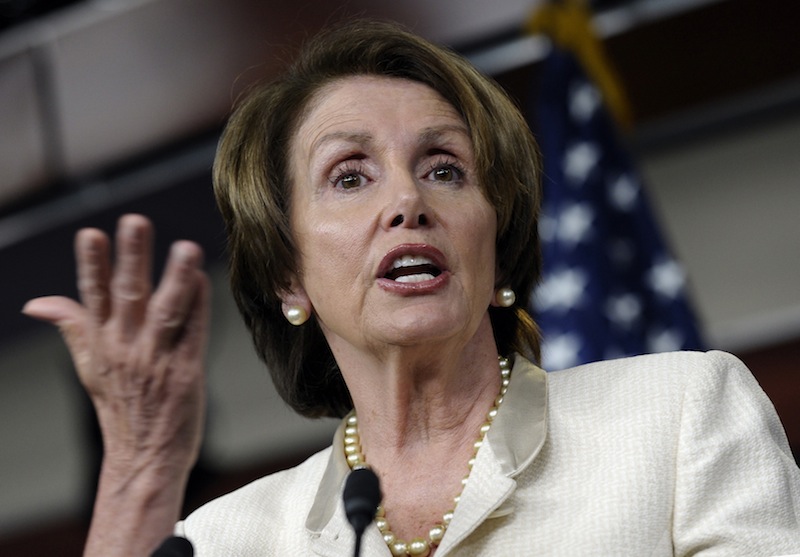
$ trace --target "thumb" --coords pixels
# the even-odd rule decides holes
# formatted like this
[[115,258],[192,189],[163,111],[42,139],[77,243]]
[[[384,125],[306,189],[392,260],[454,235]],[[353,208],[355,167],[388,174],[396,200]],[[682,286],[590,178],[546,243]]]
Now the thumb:
[[27,302],[22,309],[23,314],[38,320],[50,323],[58,327],[73,356],[77,356],[86,345],[87,323],[87,310],[77,302],[69,298],[60,296],[48,296],[33,299]]
[[31,299],[23,306],[22,313],[32,318],[47,322],[60,327],[68,322],[82,320],[86,311],[77,301],[61,296],[47,296]]

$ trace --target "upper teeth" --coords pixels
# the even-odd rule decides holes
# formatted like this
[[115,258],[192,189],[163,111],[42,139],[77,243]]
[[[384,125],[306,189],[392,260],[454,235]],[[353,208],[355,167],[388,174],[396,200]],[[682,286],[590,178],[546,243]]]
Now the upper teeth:
[[404,255],[394,261],[392,265],[393,270],[398,268],[415,266],[424,265],[433,265],[433,261],[428,258],[424,256],[418,255]]

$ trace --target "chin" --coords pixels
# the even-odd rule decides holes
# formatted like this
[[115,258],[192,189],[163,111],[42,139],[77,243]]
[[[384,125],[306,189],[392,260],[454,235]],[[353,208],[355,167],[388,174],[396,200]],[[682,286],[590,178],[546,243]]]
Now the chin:
[[414,311],[398,311],[388,321],[385,332],[386,336],[393,339],[392,344],[407,346],[430,343],[438,340],[444,341],[464,333],[464,325],[469,323],[470,317],[462,312],[453,312],[451,307],[444,308],[440,307],[418,308]]

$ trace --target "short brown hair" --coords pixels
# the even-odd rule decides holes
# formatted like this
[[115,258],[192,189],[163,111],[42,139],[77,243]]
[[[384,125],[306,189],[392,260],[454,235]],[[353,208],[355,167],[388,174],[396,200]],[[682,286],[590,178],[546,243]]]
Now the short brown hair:
[[499,277],[497,286],[511,287],[518,297],[513,308],[488,308],[499,353],[517,351],[537,361],[539,354],[539,332],[526,310],[540,267],[537,222],[539,203],[539,152],[525,120],[504,91],[460,56],[390,23],[359,20],[324,31],[309,42],[283,76],[254,91],[237,107],[222,135],[214,167],[214,191],[228,231],[231,284],[235,300],[253,337],[258,354],[267,365],[280,396],[301,415],[341,417],[353,407],[349,393],[320,328],[313,317],[301,327],[291,326],[282,315],[280,293],[289,289],[290,279],[298,272],[298,261],[289,220],[289,207],[291,202],[290,147],[292,138],[313,95],[329,82],[350,76],[372,75],[402,78],[426,84],[445,98],[461,114],[471,134],[479,182],[497,214],[498,230],[496,242]]

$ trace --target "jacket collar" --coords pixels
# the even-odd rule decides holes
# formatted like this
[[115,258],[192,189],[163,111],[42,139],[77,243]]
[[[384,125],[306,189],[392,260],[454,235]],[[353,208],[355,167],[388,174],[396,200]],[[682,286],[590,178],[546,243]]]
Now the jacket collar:
[[503,474],[511,478],[515,477],[533,461],[545,442],[547,426],[547,375],[544,371],[516,353],[509,386],[505,399],[498,412],[486,437],[486,441],[491,447]]
[[[487,435],[472,474],[488,474],[494,477],[500,475],[512,480],[532,462],[545,442],[547,405],[547,376],[544,371],[517,354],[514,359],[510,384],[503,403]],[[349,530],[340,501],[345,479],[350,470],[343,453],[344,420],[335,432],[331,453],[317,493],[307,518],[306,527],[312,538],[318,540],[318,545],[334,545],[335,540],[350,539],[349,531],[346,535],[342,530]],[[499,516],[511,511],[502,509],[502,503],[514,489],[511,481],[499,500],[493,502],[484,517]],[[468,524],[459,529],[458,512],[452,525],[448,528],[449,538],[456,542],[468,534]],[[462,503],[466,503],[469,487],[473,482],[469,482],[462,496]],[[460,536],[451,535],[451,530],[463,530]],[[365,544],[369,540],[365,534]]]

